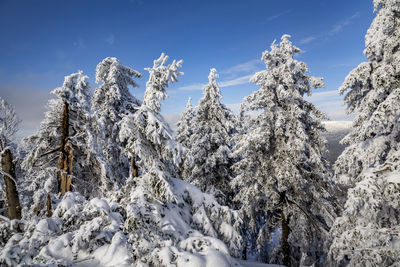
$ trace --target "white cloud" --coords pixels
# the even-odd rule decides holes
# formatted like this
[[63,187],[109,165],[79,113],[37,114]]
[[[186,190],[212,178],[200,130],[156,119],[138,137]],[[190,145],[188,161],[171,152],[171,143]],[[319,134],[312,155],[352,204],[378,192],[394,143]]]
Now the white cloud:
[[291,12],[291,10],[286,10],[286,11],[279,13],[276,14],[271,16],[268,18],[267,17],[267,21],[271,21],[276,19],[286,14]]
[[[226,81],[218,82],[219,87],[221,88],[239,85],[249,83],[250,78],[254,75],[252,74],[250,74]],[[176,90],[188,91],[203,90],[203,88],[208,84],[197,83],[192,84],[187,86],[180,87]]]
[[337,90],[330,90],[332,91],[316,92],[311,94],[313,95],[309,96],[305,96],[306,100],[311,102],[315,102],[327,100],[338,99],[343,99],[343,96],[339,94]]
[[300,44],[306,44],[311,42],[317,39],[319,37],[315,36],[310,36],[305,38],[304,38],[299,41]]
[[309,36],[304,38],[299,41],[302,44],[306,44],[321,38],[327,37],[335,35],[341,31],[342,31],[343,28],[351,23],[354,19],[359,17],[359,12],[357,12],[351,16],[332,26],[330,30],[329,31],[314,35]]
[[329,35],[333,35],[339,32],[346,26],[350,24],[355,18],[359,17],[359,12],[357,12],[350,17],[333,26],[331,30],[329,31]]
[[259,69],[262,65],[262,61],[259,59],[256,59],[248,61],[247,62],[236,65],[220,72],[223,74],[227,74],[246,73],[253,72]]
[[234,79],[218,83],[221,88],[225,87],[228,87],[238,85],[249,83],[250,78],[254,75],[253,74],[249,74],[249,75],[242,76]]

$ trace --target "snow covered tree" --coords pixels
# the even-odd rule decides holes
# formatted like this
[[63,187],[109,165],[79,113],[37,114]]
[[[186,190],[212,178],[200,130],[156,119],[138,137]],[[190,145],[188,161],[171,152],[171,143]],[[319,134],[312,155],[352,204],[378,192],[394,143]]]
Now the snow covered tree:
[[216,79],[218,76],[214,68],[210,70],[209,78],[209,82],[204,89],[203,96],[200,100],[191,123],[192,129],[192,133],[188,141],[191,145],[189,151],[192,162],[187,169],[191,170],[189,176],[184,178],[198,187],[205,192],[213,193],[223,204],[230,198],[231,194],[230,182],[231,176],[230,168],[233,163],[230,157],[232,142],[232,135],[235,131],[234,114],[220,102],[222,98]]
[[[323,240],[335,217],[334,200],[326,161],[322,156],[325,149],[325,140],[321,134],[324,128],[319,119],[327,119],[314,105],[303,99],[304,94],[311,95],[312,88],[324,87],[323,79],[309,76],[308,65],[293,58],[300,50],[289,41],[290,35],[283,35],[279,46],[273,43],[270,51],[263,52],[262,59],[266,65],[266,69],[255,74],[250,80],[262,87],[244,99],[241,113],[248,111],[261,111],[249,124],[247,131],[237,142],[232,155],[242,159],[233,166],[237,175],[231,183],[238,191],[234,199],[240,202],[244,220],[249,222],[248,241],[254,244],[251,250],[256,246],[264,261],[277,262],[290,266],[298,264],[303,257],[302,264],[319,264],[316,260],[323,256]],[[275,246],[274,242],[280,235],[281,245],[271,249]]]
[[[159,113],[161,108],[160,100],[166,99],[167,95],[166,88],[170,82],[177,82],[177,77],[184,73],[177,71],[181,66],[183,61],[174,61],[168,65],[165,64],[169,57],[161,53],[161,57],[154,61],[153,68],[146,68],[150,75],[149,79],[146,84],[146,89],[143,103],[134,114],[124,117],[121,125],[120,138],[121,142],[126,142],[126,152],[129,157],[135,159],[141,178],[141,182],[146,182],[149,187],[154,189],[154,194],[164,200],[170,200],[169,195],[170,195],[168,182],[170,177],[175,175],[175,171],[174,166],[178,165],[180,160],[180,149],[174,141],[172,131]],[[135,180],[133,176],[131,180]]]
[[190,168],[191,164],[191,157],[190,152],[192,145],[190,141],[190,138],[193,133],[193,119],[195,116],[195,111],[191,104],[191,98],[189,98],[185,109],[180,119],[177,124],[177,130],[176,134],[175,139],[179,144],[181,144],[183,149],[182,154],[182,160],[180,164],[177,169],[178,173],[180,177],[184,177],[186,178],[190,176],[191,170]]
[[[14,147],[12,142],[18,129],[18,125],[20,120],[16,114],[14,108],[3,99],[0,97],[0,147],[1,165],[0,174],[3,178],[4,182],[0,181],[0,197],[4,196],[3,192],[4,190],[7,201],[7,214],[10,219],[21,219],[21,207],[18,194],[14,161],[12,153]],[[0,215],[4,212],[0,211]],[[3,204],[0,208],[3,209]]]
[[[29,182],[27,189],[34,193],[34,203],[35,213],[39,214],[46,201],[47,214],[51,215],[51,193],[64,193],[72,190],[81,192],[84,196],[97,195],[107,190],[110,186],[104,170],[104,162],[98,154],[96,144],[92,134],[90,111],[90,100],[88,78],[81,71],[65,77],[63,85],[55,89],[52,93],[56,95],[57,99],[51,99],[48,104],[48,110],[45,115],[45,119],[42,123],[39,131],[35,134],[24,140],[26,153],[22,166],[26,172],[26,177]],[[29,197],[26,201],[30,202]]]
[[341,94],[346,93],[345,100],[349,112],[357,111],[358,115],[353,123],[352,131],[341,141],[348,146],[335,163],[335,176],[336,182],[349,189],[344,211],[341,217],[337,219],[331,232],[333,240],[330,252],[335,262],[348,263],[352,266],[389,266],[399,262],[400,249],[399,244],[399,236],[400,210],[398,161],[400,148],[399,144],[400,136],[399,130],[400,102],[400,30],[398,26],[400,22],[400,2],[395,0],[374,0],[374,7],[376,16],[367,32],[365,39],[366,48],[364,52],[368,60],[360,65],[349,73],[339,90]]
[[135,87],[139,86],[135,82],[133,78],[140,78],[141,74],[137,71],[123,65],[117,58],[107,57],[97,65],[96,72],[96,83],[104,82],[95,90],[92,101],[93,105],[94,117],[97,121],[97,142],[101,147],[107,163],[107,174],[111,181],[115,182],[117,186],[121,186],[128,177],[130,169],[135,169],[134,156],[130,160],[124,152],[126,144],[119,139],[119,135],[121,126],[121,122],[124,117],[133,114],[137,110],[141,103],[129,92],[129,86]]

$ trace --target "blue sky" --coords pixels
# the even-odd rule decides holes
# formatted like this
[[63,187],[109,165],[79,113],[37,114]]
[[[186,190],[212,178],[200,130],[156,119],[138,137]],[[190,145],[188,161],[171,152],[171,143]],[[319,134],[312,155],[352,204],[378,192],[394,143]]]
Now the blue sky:
[[37,128],[45,110],[44,105],[50,96],[49,92],[62,84],[64,75],[81,70],[90,77],[92,88],[97,86],[94,81],[96,65],[104,58],[110,56],[117,57],[122,63],[141,72],[145,76],[138,81],[140,88],[131,90],[140,99],[143,95],[147,74],[144,68],[152,65],[152,61],[164,51],[172,59],[183,59],[184,76],[168,89],[170,97],[164,101],[162,111],[169,120],[174,120],[184,108],[188,97],[193,97],[193,104],[197,104],[202,94],[202,85],[207,82],[208,70],[213,67],[219,71],[223,102],[233,109],[237,108],[242,99],[258,88],[248,82],[250,75],[264,67],[260,59],[262,52],[267,49],[274,40],[286,33],[292,36],[292,42],[304,51],[297,59],[307,62],[311,75],[324,77],[327,87],[318,90],[310,100],[323,110],[334,120],[350,120],[341,105],[342,97],[337,95],[337,89],[349,71],[366,59],[363,54],[364,36],[373,18],[372,0],[302,0],[274,1],[270,0],[226,1],[163,0],[104,0],[88,1],[0,0],[0,95],[13,105],[24,121],[21,126],[23,135]]

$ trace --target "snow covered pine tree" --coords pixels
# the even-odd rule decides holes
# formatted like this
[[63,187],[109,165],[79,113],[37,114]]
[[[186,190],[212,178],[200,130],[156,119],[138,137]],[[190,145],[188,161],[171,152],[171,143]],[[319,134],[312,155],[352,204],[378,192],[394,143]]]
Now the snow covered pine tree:
[[190,176],[191,172],[192,159],[191,158],[190,151],[192,147],[190,140],[190,138],[193,133],[193,119],[195,115],[195,111],[191,104],[191,98],[189,97],[186,107],[180,119],[177,124],[177,129],[175,139],[182,147],[182,156],[180,164],[177,167],[177,171],[180,177],[186,179]]
[[[99,195],[107,182],[104,177],[102,169],[102,159],[98,155],[91,128],[89,84],[87,78],[81,71],[65,77],[63,86],[56,88],[52,93],[58,97],[48,101],[48,110],[45,115],[45,119],[42,123],[39,131],[35,134],[24,140],[27,153],[22,163],[28,183],[26,189],[33,193],[34,212],[38,214],[42,212],[42,207],[46,206],[47,214],[51,216],[52,193],[64,193],[71,190],[78,191],[86,196]],[[31,199],[29,194],[25,194],[24,209],[31,205]]]
[[13,156],[13,150],[16,148],[12,141],[18,129],[18,125],[20,121],[15,112],[14,108],[3,99],[0,97],[0,150],[1,162],[0,177],[3,177],[2,182],[0,179],[0,198],[4,199],[3,191],[5,191],[6,203],[0,203],[0,215],[4,214],[2,210],[6,208],[3,207],[7,205],[7,214],[9,219],[21,219],[21,207],[17,187],[17,178],[15,174],[15,168]]
[[133,114],[141,104],[139,100],[132,96],[128,86],[136,87],[138,86],[132,78],[140,78],[141,74],[137,71],[123,65],[117,58],[107,57],[97,65],[96,72],[96,83],[103,82],[95,91],[92,99],[94,116],[97,122],[97,131],[96,129],[97,143],[100,145],[107,164],[107,175],[111,181],[115,183],[114,186],[121,187],[129,176],[130,170],[134,172],[136,171],[135,159],[134,155],[130,160],[124,152],[126,144],[119,137],[122,120],[125,116]]
[[[335,217],[334,201],[326,160],[321,156],[325,150],[325,141],[321,134],[324,129],[319,119],[327,118],[316,107],[303,99],[304,94],[311,95],[312,87],[319,88],[324,86],[323,79],[309,76],[307,65],[292,58],[301,51],[289,41],[290,35],[283,35],[279,46],[273,43],[270,51],[263,52],[262,59],[266,65],[266,70],[256,73],[250,80],[262,87],[246,98],[242,106],[243,111],[262,111],[257,117],[251,120],[248,131],[240,138],[234,148],[234,156],[241,157],[240,161],[233,166],[237,174],[231,184],[239,190],[234,199],[241,203],[241,210],[252,229],[247,241],[254,244],[249,250],[256,246],[262,260],[273,263],[282,263],[288,266],[300,264],[309,265],[314,263],[318,265],[324,256],[323,242]],[[281,242],[279,247],[270,238],[278,239],[280,235]]]
[[374,0],[374,8],[377,14],[368,31],[365,38],[366,48],[364,52],[368,61],[361,64],[348,75],[339,90],[341,94],[346,93],[345,100],[349,113],[357,109],[358,115],[354,121],[352,131],[341,141],[345,144],[349,145],[338,159],[335,168],[335,176],[336,182],[349,189],[345,206],[342,216],[337,219],[331,231],[333,242],[330,249],[330,255],[337,264],[348,264],[352,266],[398,266],[400,259],[400,120],[400,2],[396,0]]
[[192,128],[192,132],[188,141],[191,144],[188,152],[192,162],[187,166],[183,172],[191,175],[183,178],[199,187],[203,191],[215,195],[221,204],[225,204],[230,200],[232,195],[230,186],[231,174],[230,168],[234,164],[230,156],[232,145],[232,136],[235,131],[235,119],[233,113],[220,102],[222,98],[216,79],[218,76],[214,67],[208,76],[209,82],[204,88],[203,96],[195,110],[195,114],[191,122]]

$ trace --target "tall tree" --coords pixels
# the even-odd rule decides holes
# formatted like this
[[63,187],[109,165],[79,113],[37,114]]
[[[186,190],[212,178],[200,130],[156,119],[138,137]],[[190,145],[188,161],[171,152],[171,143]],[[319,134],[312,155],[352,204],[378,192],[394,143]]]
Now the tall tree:
[[191,123],[192,127],[192,133],[189,140],[191,145],[189,153],[193,161],[188,168],[191,170],[189,176],[185,178],[205,192],[214,193],[224,204],[231,195],[230,183],[231,177],[230,167],[233,163],[230,156],[232,145],[232,135],[235,131],[235,119],[233,114],[226,106],[221,103],[222,96],[216,81],[217,76],[216,69],[212,68],[208,77],[209,83],[204,87],[203,96],[200,100]]
[[[0,146],[1,166],[1,170],[0,175],[3,176],[5,193],[6,193],[8,217],[11,219],[21,219],[21,206],[18,194],[14,162],[12,151],[14,146],[12,142],[18,129],[18,125],[20,121],[13,107],[4,100],[5,99],[0,98]],[[0,196],[2,196],[4,192],[0,192]]]
[[[183,61],[174,61],[168,65],[165,64],[169,57],[161,53],[161,56],[155,61],[152,68],[146,68],[150,75],[149,79],[146,84],[146,89],[143,103],[136,113],[130,115],[123,118],[120,136],[121,142],[126,142],[126,152],[130,158],[134,158],[138,168],[138,175],[142,176],[141,181],[147,184],[153,191],[155,195],[164,200],[169,199],[171,194],[169,186],[169,181],[170,177],[175,175],[175,171],[174,166],[178,165],[180,160],[180,149],[173,140],[173,135],[171,130],[160,114],[161,105],[160,101],[167,97],[166,86],[167,88],[169,83],[176,82],[179,75],[184,74],[177,69],[181,67]],[[136,180],[132,176],[131,181]]]
[[111,180],[115,182],[117,186],[121,186],[129,176],[130,166],[135,163],[124,153],[126,142],[121,141],[118,137],[120,132],[121,122],[124,117],[135,113],[141,104],[129,91],[129,86],[135,87],[139,86],[135,82],[133,78],[140,78],[141,74],[137,71],[123,65],[117,58],[107,57],[97,65],[96,72],[96,83],[103,82],[95,91],[93,97],[93,105],[94,117],[97,122],[97,139],[107,162],[107,174]]
[[177,130],[176,134],[175,139],[179,144],[181,144],[183,149],[182,154],[182,160],[177,169],[179,176],[185,178],[189,177],[191,172],[191,158],[190,151],[192,147],[192,143],[190,142],[190,138],[193,133],[193,119],[195,116],[195,111],[191,104],[191,98],[189,97],[186,107],[180,119],[177,124]]
[[[233,166],[237,174],[231,184],[239,190],[234,199],[241,203],[241,210],[252,229],[250,233],[250,242],[255,242],[263,260],[282,263],[289,266],[298,264],[301,259],[318,264],[317,259],[323,256],[322,239],[326,234],[335,216],[332,200],[331,185],[327,178],[329,174],[326,161],[322,156],[325,149],[325,140],[321,134],[324,129],[319,119],[327,119],[314,105],[303,99],[304,94],[311,95],[312,88],[324,87],[323,79],[309,76],[308,65],[293,58],[300,50],[291,43],[288,35],[283,35],[279,46],[273,43],[270,51],[263,52],[262,59],[266,65],[266,69],[255,74],[250,80],[262,87],[244,99],[241,111],[259,111],[260,113],[249,123],[247,131],[239,140],[235,146],[233,155],[242,159]],[[280,247],[276,247],[273,253],[265,248],[271,237],[270,232],[281,237]]]
[[39,131],[25,140],[27,154],[21,166],[26,170],[26,178],[30,181],[28,189],[34,192],[34,201],[36,213],[40,213],[42,205],[47,201],[47,214],[51,216],[51,198],[50,193],[64,193],[72,190],[81,192],[85,196],[102,194],[110,187],[109,182],[104,173],[104,161],[98,154],[91,126],[92,122],[90,114],[90,88],[86,77],[81,71],[65,77],[63,85],[51,92],[58,97],[55,99],[51,99],[48,104],[48,110],[45,115],[45,119],[42,123]]
[[353,266],[389,266],[400,261],[400,251],[398,246],[400,217],[400,195],[399,164],[398,164],[400,145],[399,119],[400,115],[400,78],[399,74],[400,58],[400,2],[393,0],[374,0],[374,9],[376,16],[367,32],[365,39],[366,47],[364,51],[368,61],[362,63],[349,73],[339,90],[341,94],[346,93],[345,100],[349,113],[357,110],[358,114],[354,121],[352,131],[341,141],[348,145],[337,161],[335,167],[335,178],[338,183],[349,189],[346,204],[342,216],[337,219],[331,233],[333,238],[333,242],[330,252],[335,262],[346,262]]

